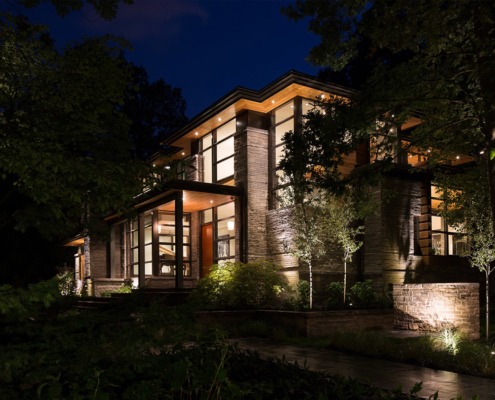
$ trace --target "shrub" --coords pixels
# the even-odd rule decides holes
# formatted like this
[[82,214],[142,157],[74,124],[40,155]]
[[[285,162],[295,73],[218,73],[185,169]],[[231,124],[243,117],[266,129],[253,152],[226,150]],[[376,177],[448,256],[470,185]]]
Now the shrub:
[[287,285],[285,279],[279,272],[279,268],[276,264],[266,261],[260,261],[250,263],[230,262],[220,265],[214,265],[207,277],[201,279],[191,297],[192,301],[200,308],[207,309],[247,309],[274,308],[279,301],[280,294],[284,291]]
[[295,285],[291,287],[286,299],[284,303],[284,308],[291,310],[302,311],[309,310],[309,292],[310,288],[309,286],[309,282],[305,280],[301,280]]
[[327,288],[328,293],[327,306],[329,308],[341,308],[345,305],[343,300],[344,294],[343,282],[331,282]]
[[377,301],[372,281],[369,279],[363,282],[357,282],[350,288],[349,292],[350,302],[355,306],[365,306],[376,305]]

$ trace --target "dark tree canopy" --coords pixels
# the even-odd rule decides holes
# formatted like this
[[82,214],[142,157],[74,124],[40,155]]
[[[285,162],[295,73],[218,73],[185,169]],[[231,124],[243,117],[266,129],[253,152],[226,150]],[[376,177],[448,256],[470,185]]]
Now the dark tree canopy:
[[5,20],[0,29],[0,44],[3,56],[0,65],[0,170],[4,196],[15,195],[29,200],[8,211],[19,228],[35,227],[38,231],[48,237],[65,233],[77,226],[85,209],[89,207],[93,215],[98,217],[112,209],[121,209],[132,200],[132,195],[138,192],[140,186],[139,177],[145,171],[141,165],[130,158],[130,144],[128,140],[129,120],[117,108],[123,104],[124,91],[128,78],[128,71],[119,56],[121,47],[108,37],[83,41],[60,52],[55,50],[44,28],[30,25],[22,18],[14,18],[9,22]]
[[147,73],[144,68],[130,64],[131,74],[131,80],[126,92],[123,110],[131,121],[130,134],[136,156],[144,161],[157,151],[160,143],[169,135],[184,125],[187,120],[185,113],[186,103],[181,94],[181,89],[174,88],[161,79],[149,84]]
[[[413,115],[419,116],[422,122],[411,136],[411,145],[423,150],[439,149],[429,157],[430,164],[446,163],[458,154],[472,155],[475,159],[487,157],[492,209],[495,208],[495,103],[495,3],[491,1],[469,0],[399,0],[392,2],[384,0],[297,0],[294,5],[284,9],[287,15],[296,20],[309,18],[309,29],[321,36],[321,43],[311,50],[310,57],[313,62],[349,78],[353,65],[359,65],[359,89],[349,103],[323,104],[327,111],[325,118],[309,118],[308,125],[315,137],[309,138],[305,149],[288,148],[293,157],[299,157],[298,152],[307,153],[331,171],[337,155],[328,150],[325,159],[317,154],[323,151],[321,144],[328,145],[339,151],[344,137],[346,144],[372,140],[380,135],[385,138],[392,127],[399,126]],[[327,186],[331,186],[335,176],[328,174]],[[315,165],[308,162],[308,168],[313,170]],[[304,159],[298,163],[304,165]]]
[[19,4],[27,8],[33,8],[44,3],[51,3],[55,8],[57,12],[60,16],[65,16],[71,12],[80,10],[85,4],[91,5],[100,16],[106,20],[110,20],[114,18],[118,10],[119,4],[133,4],[134,0],[18,0]]

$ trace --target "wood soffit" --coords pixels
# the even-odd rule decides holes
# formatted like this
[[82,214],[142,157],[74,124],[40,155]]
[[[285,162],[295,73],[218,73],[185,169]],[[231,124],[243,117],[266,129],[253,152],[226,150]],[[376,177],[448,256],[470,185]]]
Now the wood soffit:
[[[204,135],[230,120],[243,111],[250,110],[263,113],[268,113],[292,99],[298,96],[311,99],[315,99],[322,94],[333,94],[347,97],[351,95],[352,91],[343,87],[330,85],[306,75],[291,71],[281,78],[259,91],[242,88],[238,88],[228,94],[212,106],[194,118],[182,129],[165,142],[166,144],[183,148],[187,155],[190,142]],[[182,153],[178,153],[177,157],[182,157]]]

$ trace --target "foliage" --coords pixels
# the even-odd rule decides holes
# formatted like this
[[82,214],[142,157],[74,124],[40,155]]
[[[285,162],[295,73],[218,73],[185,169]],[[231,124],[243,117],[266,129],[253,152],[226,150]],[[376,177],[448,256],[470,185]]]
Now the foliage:
[[356,308],[364,308],[387,307],[387,301],[376,293],[373,285],[373,281],[368,279],[362,282],[357,282],[352,286],[346,294],[346,302],[343,303],[344,287],[342,282],[331,282],[328,286],[326,291],[327,297],[327,308],[332,309],[341,308],[347,305]]
[[58,285],[59,289],[61,295],[66,296],[70,296],[76,294],[76,284],[75,279],[74,270],[68,268],[64,268],[59,271],[56,277],[58,281]]
[[[434,335],[424,335],[404,338],[391,336],[389,333],[381,331],[347,331],[345,332],[333,332],[323,339],[318,341],[303,339],[286,338],[285,340],[300,345],[314,346],[342,350],[377,358],[434,368],[440,370],[444,370],[491,378],[495,377],[495,358],[492,353],[493,345],[483,341],[473,341],[460,338],[456,333],[457,345],[457,352],[454,354],[441,338]],[[447,335],[454,332],[450,331]]]
[[441,333],[437,340],[440,346],[455,356],[459,351],[459,344],[462,339],[462,335],[459,331],[454,328],[445,328]]
[[61,296],[59,279],[55,278],[47,281],[42,281],[35,284],[31,284],[26,288],[14,288],[9,285],[0,285],[0,316],[8,320],[21,318],[34,317],[41,311],[46,309],[62,297]]
[[193,324],[187,309],[167,308],[159,303],[142,303],[131,295],[128,302],[105,311],[80,313],[68,312],[48,314],[43,320],[24,320],[9,324],[0,325],[0,381],[0,397],[8,399],[112,399],[168,399],[183,398],[206,399],[282,399],[297,398],[306,399],[321,398],[344,399],[355,398],[380,399],[405,399],[410,397],[364,385],[355,380],[311,371],[306,368],[278,359],[263,360],[256,352],[244,351],[227,343],[220,332],[213,331],[199,332]]
[[130,281],[124,283],[117,288],[110,290],[101,292],[101,296],[104,297],[111,297],[112,293],[120,294],[128,294],[132,293],[132,281],[128,282]]
[[123,111],[131,120],[130,135],[134,152],[139,159],[146,160],[159,150],[159,144],[169,135],[185,124],[187,120],[185,113],[186,105],[180,90],[165,83],[163,79],[150,83],[145,68],[130,64],[131,77],[130,82],[126,90]]
[[331,309],[344,307],[344,305],[349,301],[344,302],[344,290],[342,282],[331,282],[327,288],[327,302],[326,306]]
[[440,214],[448,221],[449,225],[460,228],[466,232],[467,240],[469,247],[464,255],[469,258],[471,266],[486,274],[485,275],[486,311],[486,337],[489,338],[489,312],[490,298],[489,277],[495,267],[495,237],[492,224],[493,214],[490,205],[490,197],[486,161],[481,160],[469,169],[459,170],[454,173],[446,171],[438,171],[435,176],[437,185],[441,192],[444,203],[444,207],[440,210]]
[[224,264],[212,266],[209,276],[201,278],[191,297],[191,301],[203,309],[248,309],[273,308],[280,300],[280,295],[286,286],[286,280],[280,273],[278,266],[268,261],[259,261],[250,263],[228,262]]
[[81,227],[81,215],[90,218],[82,224],[91,227],[91,222],[111,210],[126,211],[141,187],[141,179],[148,173],[142,164],[131,159],[128,137],[129,122],[124,114],[117,111],[117,105],[122,104],[129,73],[121,59],[122,43],[108,37],[84,40],[58,52],[44,27],[29,24],[23,17],[5,17],[0,22],[0,45],[3,56],[0,65],[0,163],[0,184],[2,195],[2,210],[8,218],[2,222],[15,225],[22,230],[33,227],[46,237],[55,237],[73,232]]
[[296,171],[285,170],[290,185],[285,188],[281,200],[282,205],[291,207],[291,212],[289,216],[289,223],[294,231],[292,246],[288,246],[288,250],[301,261],[308,265],[310,290],[310,310],[312,306],[312,269],[314,262],[329,253],[331,246],[338,247],[342,252],[342,256],[344,276],[344,287],[343,300],[346,294],[347,264],[352,260],[352,256],[362,245],[361,237],[364,233],[364,226],[359,225],[359,220],[370,214],[373,208],[369,199],[360,198],[356,196],[356,192],[349,186],[345,187],[339,195],[334,194],[312,186],[306,179],[299,179]]
[[[493,2],[462,0],[421,0],[417,1],[399,0],[392,3],[382,0],[371,2],[359,0],[298,0],[284,11],[292,19],[309,21],[309,29],[321,37],[321,43],[311,50],[310,59],[315,63],[343,73],[355,71],[348,66],[359,65],[360,90],[352,95],[350,101],[331,98],[318,104],[327,112],[310,116],[306,129],[312,135],[303,135],[299,147],[291,146],[293,157],[302,173],[312,173],[317,165],[324,175],[317,175],[319,185],[328,188],[339,187],[340,177],[333,174],[340,155],[361,142],[377,145],[378,153],[374,169],[380,173],[384,164],[391,165],[392,161],[401,162],[412,146],[428,156],[428,165],[455,164],[456,154],[470,155],[474,160],[485,159],[489,180],[490,208],[495,211],[495,157],[491,157],[495,148],[495,97],[493,72],[495,64],[495,7]],[[403,147],[396,129],[414,114],[422,122],[410,132],[410,144]],[[369,172],[370,168],[358,169],[352,178],[357,178],[361,172]]]
[[285,309],[299,311],[306,311],[310,309],[309,305],[310,293],[310,285],[308,281],[304,280],[299,280],[295,285],[291,285],[287,290],[285,294],[285,299],[282,306]]
[[367,306],[376,305],[377,300],[372,280],[369,279],[363,282],[357,282],[350,288],[349,295],[353,306]]

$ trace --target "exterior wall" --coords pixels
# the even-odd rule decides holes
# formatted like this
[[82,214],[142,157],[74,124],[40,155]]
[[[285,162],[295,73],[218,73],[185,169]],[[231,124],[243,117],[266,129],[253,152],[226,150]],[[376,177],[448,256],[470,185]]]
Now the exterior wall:
[[[298,279],[309,280],[309,273],[308,268],[304,265],[299,265],[297,258],[289,254],[290,249],[294,246],[293,239],[294,234],[290,225],[291,213],[291,209],[287,208],[269,210],[266,216],[267,224],[267,234],[266,239],[270,260],[282,266],[285,274],[291,284],[297,283]],[[313,279],[315,294],[315,301],[318,302],[318,294],[323,296],[329,283],[336,281],[340,282],[343,281],[343,272],[342,251],[336,246],[329,246],[326,254],[314,262],[313,269]],[[358,256],[355,254],[352,262],[348,263],[347,268],[347,282],[349,286],[356,282],[358,274]]]
[[417,217],[421,214],[422,191],[424,186],[422,181],[409,179],[402,177],[386,176],[380,184],[374,189],[374,195],[378,205],[377,213],[366,219],[363,255],[363,279],[372,279],[385,290],[393,283],[402,283],[408,280],[422,260],[421,254],[418,248],[416,228]]
[[394,309],[394,324],[396,328],[401,329],[438,332],[446,328],[455,328],[471,339],[479,339],[480,324],[479,319],[479,283],[452,283],[444,284],[436,283],[434,284],[415,284],[393,285]]
[[263,129],[253,128],[247,127],[246,129],[237,133],[235,137],[235,182],[237,186],[241,186],[245,188],[244,219],[244,233],[246,236],[244,252],[246,261],[254,261],[258,259],[265,259],[267,255],[266,234],[267,230],[266,223],[266,215],[268,208],[268,131]]

